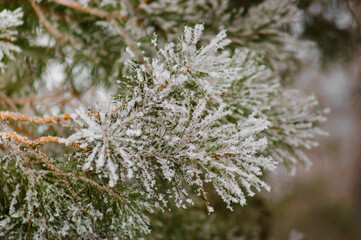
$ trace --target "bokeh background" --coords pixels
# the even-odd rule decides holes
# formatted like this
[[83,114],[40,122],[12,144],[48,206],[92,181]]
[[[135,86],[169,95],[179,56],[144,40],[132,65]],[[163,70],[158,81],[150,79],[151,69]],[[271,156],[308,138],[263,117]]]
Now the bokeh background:
[[[320,139],[320,147],[312,151],[309,155],[313,162],[313,166],[307,171],[299,170],[294,178],[287,177],[281,172],[272,178],[273,185],[271,211],[274,220],[272,224],[271,239],[300,239],[315,240],[319,239],[336,240],[342,240],[361,239],[361,114],[361,51],[360,46],[361,1],[336,0],[320,1],[305,0],[299,2],[299,6],[305,10],[302,37],[315,41],[317,45],[314,62],[302,69],[294,84],[310,92],[314,92],[319,98],[322,105],[330,107],[331,111],[328,117],[328,121],[323,128],[330,133],[329,137]],[[283,183],[279,184],[280,179]]]

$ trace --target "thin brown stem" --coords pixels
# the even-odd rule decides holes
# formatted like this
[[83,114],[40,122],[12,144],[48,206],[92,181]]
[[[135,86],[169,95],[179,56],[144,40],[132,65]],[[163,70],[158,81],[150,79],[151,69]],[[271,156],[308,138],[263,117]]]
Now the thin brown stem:
[[8,112],[0,111],[0,119],[7,120],[12,120],[28,122],[30,123],[43,124],[57,123],[61,121],[68,120],[73,120],[73,119],[70,115],[66,114],[61,115],[54,117],[47,118],[31,117],[21,114],[12,112]]
[[68,38],[58,31],[46,18],[40,7],[37,5],[35,0],[29,0],[30,4],[31,2],[32,7],[39,18],[40,20],[48,31],[57,39],[58,39],[65,43],[69,43],[75,46],[79,45],[73,40],[74,39]]
[[[59,97],[65,95],[65,92],[63,91],[59,91],[57,92],[50,94],[52,95],[48,95],[41,97],[39,97],[35,95],[20,99],[11,99],[11,101],[15,104],[23,105],[25,104],[32,103],[43,102],[46,100],[48,100],[52,102],[57,102],[61,103],[70,101],[71,100],[70,96],[69,98],[61,98]],[[3,97],[2,95],[1,97]]]
[[26,145],[30,145],[31,140],[30,140],[27,138],[17,134],[5,132],[0,132],[0,135],[1,137],[10,139],[15,140],[18,142],[22,143]]
[[88,151],[88,150],[83,148],[77,144],[75,143],[69,143],[64,140],[64,139],[56,137],[50,136],[45,137],[41,137],[35,140],[31,140],[26,137],[20,135],[15,133],[4,132],[0,132],[0,137],[2,137],[14,140],[28,146],[29,147],[35,147],[41,145],[45,143],[54,142],[52,143],[57,143],[74,146],[75,147],[84,151]]
[[51,2],[57,3],[57,4],[65,6],[81,12],[82,12],[95,16],[102,18],[108,19],[109,20],[113,19],[117,19],[121,20],[126,18],[122,16],[117,12],[107,12],[99,9],[88,7],[86,7],[78,3],[74,2],[70,0],[48,0]]

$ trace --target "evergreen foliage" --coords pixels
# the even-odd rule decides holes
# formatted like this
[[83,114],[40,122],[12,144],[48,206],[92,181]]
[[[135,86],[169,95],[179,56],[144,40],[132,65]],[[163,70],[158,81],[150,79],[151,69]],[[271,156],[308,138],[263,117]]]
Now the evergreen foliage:
[[[166,222],[166,214],[184,214],[198,207],[200,202],[206,206],[202,213],[215,214],[211,200],[230,209],[237,208],[262,189],[271,190],[263,174],[284,166],[294,175],[298,163],[307,167],[311,164],[304,151],[316,146],[315,136],[327,134],[317,127],[326,120],[324,116],[328,110],[321,110],[315,97],[291,88],[285,83],[305,60],[303,52],[313,44],[299,38],[299,33],[292,32],[292,26],[300,21],[301,12],[293,1],[284,0],[246,1],[240,4],[236,1],[206,0],[178,1],[160,0],[149,1],[107,0],[17,0],[0,2],[0,44],[1,92],[0,133],[0,238],[11,239],[132,239],[138,237],[173,238],[161,232],[152,233],[150,226],[156,230]],[[249,205],[259,206],[257,199]]]

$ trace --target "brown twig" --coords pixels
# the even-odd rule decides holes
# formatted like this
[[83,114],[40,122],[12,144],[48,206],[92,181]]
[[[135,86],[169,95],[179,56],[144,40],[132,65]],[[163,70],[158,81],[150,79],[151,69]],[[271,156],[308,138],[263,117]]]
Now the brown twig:
[[74,39],[68,38],[61,33],[47,20],[40,7],[36,4],[35,0],[29,0],[30,4],[31,2],[32,7],[39,18],[40,20],[48,31],[56,38],[60,40],[65,43],[70,43],[75,46],[79,45],[73,40]]
[[[71,100],[70,96],[69,98],[65,98],[63,99],[58,97],[65,94],[64,91],[59,91],[54,93],[53,93],[50,95],[42,96],[44,97],[39,97],[35,95],[24,98],[18,99],[11,99],[11,101],[15,104],[23,105],[29,103],[44,102],[44,100],[48,100],[47,99],[52,102],[58,102],[62,103],[65,101],[69,101]],[[3,97],[2,95],[1,97]]]
[[11,119],[12,120],[22,121],[32,123],[41,124],[45,124],[56,123],[65,120],[73,120],[73,119],[70,115],[66,114],[61,115],[54,117],[47,118],[31,117],[21,114],[17,113],[4,111],[0,111],[0,119],[7,120]]
[[43,12],[47,14],[52,13],[56,16],[61,20],[66,21],[77,24],[84,23],[86,20],[78,18],[65,15],[64,12],[60,11],[58,11],[55,9],[51,9],[47,7],[43,6],[39,6],[42,10]]
[[57,3],[57,4],[65,6],[81,12],[83,12],[92,15],[102,18],[108,19],[109,20],[113,19],[117,19],[121,20],[126,18],[122,16],[117,12],[107,12],[99,9],[88,7],[86,7],[78,3],[74,2],[70,0],[48,0],[51,2]]
[[5,132],[0,132],[0,136],[4,138],[12,139],[17,141],[18,142],[22,143],[26,145],[30,145],[31,140],[30,140],[27,138],[17,134]]
[[68,146],[69,145],[73,146],[84,151],[88,151],[88,150],[83,148],[77,144],[75,143],[69,143],[67,142],[63,139],[57,137],[49,136],[45,137],[41,137],[35,140],[31,140],[26,137],[20,135],[15,133],[4,132],[0,132],[0,137],[2,137],[14,140],[28,146],[28,147],[32,148],[38,146],[42,144],[51,142],[56,143],[64,144]]

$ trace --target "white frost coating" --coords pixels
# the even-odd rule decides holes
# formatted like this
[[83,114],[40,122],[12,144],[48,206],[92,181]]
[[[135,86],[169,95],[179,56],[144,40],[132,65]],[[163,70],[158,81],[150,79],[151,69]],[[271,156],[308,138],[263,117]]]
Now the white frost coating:
[[82,169],[96,170],[100,175],[109,179],[109,186],[113,187],[118,181],[125,182],[132,178],[136,178],[146,190],[148,196],[159,201],[159,206],[166,206],[167,202],[158,191],[158,185],[167,182],[171,185],[166,194],[180,207],[186,207],[185,203],[194,203],[183,186],[184,182],[195,187],[200,194],[203,190],[203,181],[212,183],[224,201],[229,205],[236,203],[244,204],[246,195],[251,196],[262,188],[269,189],[268,185],[260,179],[263,170],[273,170],[277,164],[270,158],[258,154],[267,147],[267,140],[257,136],[271,124],[264,117],[252,115],[235,123],[220,124],[232,111],[222,98],[222,94],[226,94],[233,82],[244,77],[243,66],[232,59],[227,51],[223,50],[230,42],[226,37],[226,32],[222,31],[207,45],[196,47],[204,29],[203,25],[196,25],[195,28],[186,27],[184,33],[176,44],[170,43],[159,49],[159,56],[148,60],[147,67],[138,64],[133,66],[133,74],[129,78],[138,85],[125,96],[116,107],[114,103],[104,103],[111,108],[100,108],[101,102],[91,111],[78,110],[76,120],[79,129],[68,140],[85,147],[89,150]]
[[269,154],[284,164],[289,170],[291,174],[295,174],[297,164],[301,163],[305,167],[306,171],[312,164],[304,152],[305,151],[318,146],[318,142],[314,138],[319,135],[327,136],[329,134],[316,126],[326,121],[326,116],[328,109],[321,111],[315,109],[318,105],[318,101],[313,95],[307,96],[302,95],[298,90],[292,90],[282,89],[280,94],[275,97],[268,103],[271,107],[265,114],[269,115],[268,119],[273,123],[273,127],[272,127],[266,131],[269,139],[274,143],[268,147]]
[[272,75],[271,71],[261,64],[259,59],[254,52],[247,50],[236,50],[232,60],[236,63],[239,63],[242,67],[242,76],[239,80],[234,82],[226,95],[225,94],[224,100],[231,105],[233,112],[232,116],[238,119],[245,119],[250,115],[246,113],[252,112],[270,121],[272,125],[260,135],[266,137],[269,141],[268,147],[265,149],[264,154],[272,156],[274,160],[283,163],[292,175],[296,174],[296,165],[301,164],[307,169],[312,165],[303,150],[308,150],[319,145],[313,138],[318,135],[323,135],[327,134],[316,126],[326,120],[325,115],[328,109],[321,111],[317,110],[318,103],[316,99],[313,95],[307,96],[303,96],[298,90],[284,89],[279,82],[279,80]]

